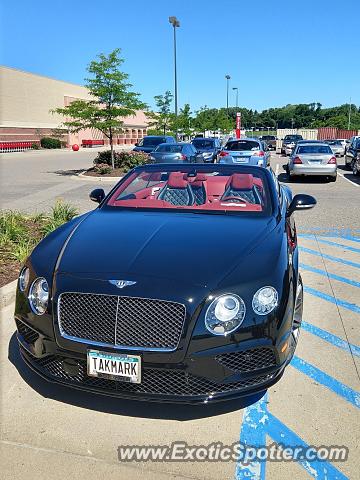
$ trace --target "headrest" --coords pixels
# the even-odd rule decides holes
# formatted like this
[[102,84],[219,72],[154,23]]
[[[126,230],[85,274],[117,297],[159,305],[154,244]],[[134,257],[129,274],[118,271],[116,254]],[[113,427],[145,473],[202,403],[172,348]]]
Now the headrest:
[[186,188],[188,183],[183,173],[179,172],[171,172],[168,179],[167,186],[170,188]]
[[196,176],[192,177],[187,177],[187,180],[190,182],[191,186],[197,187],[201,187],[203,184],[203,182],[207,181],[207,175],[200,173],[199,172]]
[[249,190],[253,188],[254,184],[254,180],[252,175],[250,174],[239,174],[237,173],[232,175],[229,179],[227,183],[227,187],[230,186],[235,190]]

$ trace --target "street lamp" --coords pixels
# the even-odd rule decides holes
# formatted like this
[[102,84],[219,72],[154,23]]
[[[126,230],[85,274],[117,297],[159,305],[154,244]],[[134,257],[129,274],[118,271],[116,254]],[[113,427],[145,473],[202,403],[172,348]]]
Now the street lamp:
[[232,90],[235,91],[236,89],[236,108],[238,108],[238,87],[233,87]]
[[229,114],[229,85],[230,75],[226,74],[228,75],[225,75],[225,76],[227,83],[227,92],[226,103],[227,113],[227,117]]
[[[174,16],[170,16],[169,19],[169,23],[171,23],[173,27],[174,47],[174,88],[175,112],[175,116],[177,120],[178,112],[178,105],[177,84],[177,70],[176,39],[176,27],[180,27],[180,23],[178,19]],[[178,142],[178,133],[176,129],[176,139]]]

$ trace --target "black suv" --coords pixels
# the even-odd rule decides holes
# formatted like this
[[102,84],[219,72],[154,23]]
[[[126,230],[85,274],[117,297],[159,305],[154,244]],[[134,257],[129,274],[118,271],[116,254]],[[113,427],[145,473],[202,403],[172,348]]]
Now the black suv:
[[356,160],[358,155],[360,152],[360,136],[354,136],[350,144],[347,148],[345,156],[345,166],[349,169],[353,169],[353,164]]
[[205,162],[216,162],[218,158],[218,155],[221,149],[221,145],[218,138],[201,138],[195,137],[191,142],[199,153],[201,153]]

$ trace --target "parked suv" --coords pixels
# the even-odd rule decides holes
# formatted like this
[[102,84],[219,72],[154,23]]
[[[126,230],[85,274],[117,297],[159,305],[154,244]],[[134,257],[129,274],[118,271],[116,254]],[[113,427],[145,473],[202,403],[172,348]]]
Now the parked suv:
[[353,164],[356,160],[358,155],[360,152],[360,136],[356,136],[352,137],[351,142],[346,152],[345,157],[345,166],[349,169],[353,169],[354,165]]
[[259,138],[266,143],[269,149],[276,150],[276,140],[277,140],[276,136],[272,135],[264,135]]
[[303,140],[303,139],[302,135],[292,134],[288,134],[290,135],[286,135],[283,141],[281,150],[281,154],[286,155],[291,155],[293,149],[298,141]]
[[205,162],[217,162],[218,155],[221,149],[221,145],[219,139],[215,138],[194,138],[191,143],[199,153],[201,153]]
[[145,136],[140,142],[135,144],[133,151],[139,151],[147,153],[151,153],[157,146],[163,143],[167,143],[172,144],[176,143],[175,138],[171,136]]

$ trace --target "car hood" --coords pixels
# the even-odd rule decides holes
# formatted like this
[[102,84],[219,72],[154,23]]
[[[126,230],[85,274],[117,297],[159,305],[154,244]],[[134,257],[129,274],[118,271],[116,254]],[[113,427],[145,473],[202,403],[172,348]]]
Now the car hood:
[[264,240],[268,233],[275,228],[275,218],[253,217],[242,217],[238,215],[199,214],[178,212],[148,212],[106,208],[96,210],[84,220],[68,239],[58,261],[58,273],[66,273],[77,276],[98,279],[129,279],[149,277],[175,280],[205,287],[214,286],[247,255]]

